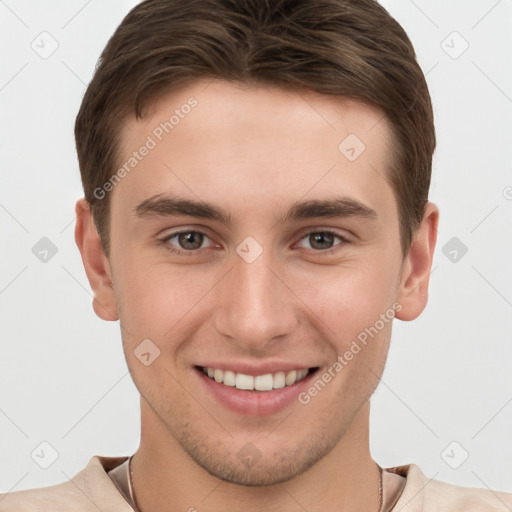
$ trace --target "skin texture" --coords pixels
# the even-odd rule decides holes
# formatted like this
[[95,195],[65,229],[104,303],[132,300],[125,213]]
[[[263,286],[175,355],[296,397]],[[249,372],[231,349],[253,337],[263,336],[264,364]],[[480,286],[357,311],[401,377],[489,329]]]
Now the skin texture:
[[[232,412],[199,386],[196,365],[214,361],[288,361],[300,367],[320,367],[320,375],[345,353],[357,336],[398,303],[396,318],[414,320],[425,307],[438,221],[438,208],[429,202],[406,259],[401,253],[397,203],[386,177],[392,158],[390,128],[379,108],[344,98],[275,88],[200,81],[165,96],[151,106],[143,120],[128,119],[122,135],[121,159],[124,163],[160,123],[193,96],[198,103],[111,191],[111,254],[105,257],[85,200],[77,201],[76,239],[94,295],[93,308],[105,320],[120,320],[124,352],[130,372],[141,395],[141,444],[133,459],[133,481],[140,510],[206,508],[209,512],[239,510],[378,510],[378,469],[369,452],[369,400],[383,371],[390,341],[392,322],[387,322],[357,355],[307,405],[296,402],[274,414],[249,416]],[[137,216],[134,210],[142,201],[159,194],[213,203],[232,215],[233,224],[189,216]],[[291,221],[279,220],[296,201],[348,197],[376,211],[376,217],[313,218]],[[175,255],[169,248],[186,251],[173,234],[184,229],[205,233],[202,245],[191,255]],[[160,349],[160,356],[147,367],[133,353],[143,339],[149,339]],[[365,143],[365,150],[352,162],[337,147],[351,133]],[[264,251],[249,264],[235,250],[250,235]],[[260,458],[251,468],[246,467],[236,455],[249,442],[257,448]],[[307,231],[314,228],[316,233],[330,230],[347,239],[316,244]]]

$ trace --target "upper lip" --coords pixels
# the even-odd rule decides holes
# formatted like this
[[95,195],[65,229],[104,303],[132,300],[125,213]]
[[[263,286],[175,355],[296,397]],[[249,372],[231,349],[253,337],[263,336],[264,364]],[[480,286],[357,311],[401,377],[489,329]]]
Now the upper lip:
[[261,363],[239,361],[233,362],[225,362],[227,361],[217,362],[211,362],[198,364],[199,367],[218,369],[225,371],[228,370],[238,373],[255,376],[278,372],[281,371],[286,372],[303,369],[315,368],[317,366],[311,365],[306,365],[302,363],[282,362],[277,361],[267,362],[259,362]]

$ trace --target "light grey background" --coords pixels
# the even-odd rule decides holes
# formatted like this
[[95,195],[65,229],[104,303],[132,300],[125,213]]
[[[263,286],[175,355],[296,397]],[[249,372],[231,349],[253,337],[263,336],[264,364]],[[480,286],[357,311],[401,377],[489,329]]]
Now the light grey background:
[[[0,160],[2,166],[0,196],[1,237],[0,296],[1,328],[0,492],[56,484],[74,476],[95,455],[128,455],[137,450],[140,432],[138,394],[129,375],[123,354],[118,324],[101,321],[93,315],[90,290],[73,237],[75,201],[82,195],[73,137],[73,122],[97,59],[108,38],[135,1],[28,1],[0,0],[0,103],[1,109]],[[374,458],[384,467],[415,462],[430,477],[462,485],[490,488],[512,492],[512,265],[512,168],[512,0],[450,1],[434,0],[387,0],[383,2],[411,36],[429,84],[435,108],[438,144],[435,156],[431,198],[442,212],[428,307],[419,319],[410,323],[396,322],[388,363],[380,385],[372,400],[371,447]],[[42,263],[31,250],[45,236],[57,247],[57,254]],[[52,461],[52,449],[41,442],[49,443],[59,456],[47,470],[39,467]],[[51,56],[46,55],[56,43],[58,47]],[[461,243],[468,249],[462,256]]]

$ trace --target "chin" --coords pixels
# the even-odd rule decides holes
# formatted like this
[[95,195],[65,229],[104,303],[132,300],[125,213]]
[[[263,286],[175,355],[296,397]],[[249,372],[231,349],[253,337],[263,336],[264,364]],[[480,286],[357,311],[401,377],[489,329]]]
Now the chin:
[[[288,481],[304,473],[333,449],[336,443],[335,439],[323,436],[318,432],[314,435],[304,432],[304,439],[288,439],[289,447],[283,446],[283,442],[272,443],[264,439],[259,444],[261,451],[257,446],[259,441],[238,443],[232,439],[225,447],[219,445],[207,446],[203,443],[199,444],[195,442],[189,443],[190,438],[179,440],[182,447],[196,463],[211,475],[224,481],[243,486],[256,487],[277,485]],[[235,448],[241,444],[242,448]]]

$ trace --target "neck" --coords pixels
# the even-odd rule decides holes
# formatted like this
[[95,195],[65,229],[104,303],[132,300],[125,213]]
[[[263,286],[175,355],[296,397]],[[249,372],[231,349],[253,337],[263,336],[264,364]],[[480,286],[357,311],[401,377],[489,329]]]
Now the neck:
[[296,511],[298,506],[304,510],[365,510],[370,512],[379,510],[379,487],[380,479],[379,468],[369,454],[369,401],[364,404],[338,444],[325,456],[303,473],[285,482],[276,485],[248,487],[221,480],[213,476],[200,466],[183,450],[146,402],[141,398],[142,425],[140,446],[132,459],[133,482],[135,498],[140,512],[163,509],[192,510],[206,509],[210,512],[234,512],[243,509],[249,511],[260,510],[286,512]]

